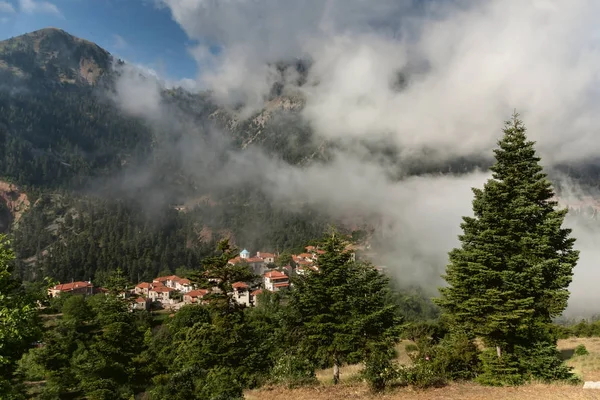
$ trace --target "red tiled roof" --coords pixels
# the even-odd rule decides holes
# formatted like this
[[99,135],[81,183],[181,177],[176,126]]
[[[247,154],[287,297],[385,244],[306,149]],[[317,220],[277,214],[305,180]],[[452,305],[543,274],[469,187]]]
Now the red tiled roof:
[[69,283],[59,284],[53,287],[54,290],[63,291],[71,291],[75,289],[86,288],[93,288],[93,286],[91,283],[83,281],[76,281],[78,282],[73,282]]
[[307,246],[305,247],[306,251],[310,252],[315,250],[317,248],[314,246]]
[[250,263],[255,263],[264,262],[263,258],[259,257],[252,257],[245,260]]
[[178,277],[174,275],[170,275],[172,276],[166,276],[158,277],[153,280],[153,282],[164,282],[168,280],[172,280],[176,278],[178,279]]
[[241,257],[240,256],[236,256],[238,257],[233,258],[228,261],[228,263],[232,264],[236,264],[242,261]]
[[202,297],[208,294],[209,292],[208,290],[204,289],[200,289],[196,290],[193,290],[185,294],[185,296],[189,296],[193,298],[196,297]]
[[142,297],[138,297],[136,300],[137,303],[145,303],[146,301],[147,300]]
[[274,287],[288,287],[290,285],[289,282],[283,282],[279,283],[274,283]]
[[148,288],[148,289],[152,287],[152,285],[150,283],[146,282],[142,282],[137,285],[136,284],[136,288],[144,289]]
[[183,285],[187,285],[191,284],[191,281],[190,280],[185,278],[180,278],[178,282]]
[[256,296],[262,293],[263,293],[264,290],[263,289],[259,289],[254,291],[251,293],[251,295]]
[[247,289],[248,287],[248,285],[246,283],[242,282],[236,282],[232,284],[232,287],[235,289]]
[[257,255],[257,257],[266,258],[275,258],[275,254],[271,253],[263,252],[258,252]]
[[269,271],[266,273],[264,275],[265,278],[274,279],[285,279],[289,278],[285,274],[281,272],[276,270],[271,270],[273,271]]
[[169,292],[174,291],[175,289],[163,286],[158,286],[151,289],[151,290],[158,293]]
[[313,255],[308,253],[302,253],[298,255],[298,257],[305,258],[312,258]]
[[327,252],[323,250],[317,250],[316,252],[319,254],[324,254]]

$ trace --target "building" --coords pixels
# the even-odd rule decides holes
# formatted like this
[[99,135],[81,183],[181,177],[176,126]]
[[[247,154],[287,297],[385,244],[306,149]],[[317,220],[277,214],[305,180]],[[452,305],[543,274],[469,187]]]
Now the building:
[[263,289],[259,289],[250,293],[250,300],[252,305],[255,306],[258,304],[258,296],[264,292],[264,290]]
[[147,296],[149,291],[152,287],[152,284],[147,282],[142,282],[140,283],[134,287],[134,293],[138,295],[142,295]]
[[183,293],[187,293],[193,290],[193,285],[189,279],[183,278],[179,278],[179,279],[175,281],[175,289]]
[[276,255],[272,253],[262,252],[257,252],[256,256],[257,258],[261,258],[265,263],[270,264],[275,263],[277,257]]
[[205,296],[210,293],[208,290],[204,289],[196,289],[198,290],[193,290],[188,292],[184,294],[183,299],[184,303],[188,304],[201,303],[204,296]]
[[240,257],[243,259],[248,259],[250,256],[250,254],[248,250],[244,249],[243,249],[241,253],[240,251]]
[[154,302],[159,302],[163,304],[170,304],[172,303],[171,299],[171,295],[176,289],[165,286],[160,285],[156,286],[149,290],[148,297]]
[[146,310],[146,311],[150,309],[150,303],[151,303],[149,299],[142,297],[138,297],[135,302],[134,304],[133,302],[132,309],[135,310]]
[[89,281],[78,281],[74,282],[56,285],[53,287],[48,289],[48,296],[52,297],[56,297],[63,293],[67,293],[86,295],[92,295],[96,293],[93,284]]
[[233,298],[238,304],[242,304],[248,307],[252,305],[249,288],[248,284],[241,282],[236,282],[232,284],[233,292]]
[[282,289],[287,289],[290,285],[289,277],[283,273],[279,271],[275,270],[271,270],[264,274],[263,278],[264,280],[264,286],[266,290],[273,291],[278,291]]

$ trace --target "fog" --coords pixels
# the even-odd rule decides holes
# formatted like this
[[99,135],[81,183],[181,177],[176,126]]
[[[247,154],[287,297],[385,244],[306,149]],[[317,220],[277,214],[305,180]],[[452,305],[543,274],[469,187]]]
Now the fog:
[[[245,0],[161,0],[195,44],[190,50],[200,65],[193,87],[209,91],[224,108],[243,103],[238,115],[240,119],[261,108],[277,77],[271,63],[298,57],[312,61],[305,85],[294,87],[295,79],[286,80],[287,88],[299,91],[306,102],[300,116],[309,122],[319,139],[376,141],[389,137],[402,156],[428,148],[439,163],[461,156],[488,156],[502,132],[502,123],[517,108],[548,170],[560,162],[581,162],[598,154],[600,143],[597,136],[599,98],[597,92],[600,64],[595,16],[600,9],[600,3],[591,0],[553,1],[379,1],[347,0],[331,1]],[[357,152],[337,151],[329,164],[316,163],[303,167],[292,166],[254,149],[230,153],[225,133],[198,134],[199,128],[181,112],[165,104],[160,94],[161,81],[153,76],[142,79],[134,68],[121,76],[114,99],[127,112],[162,126],[174,124],[187,133],[175,148],[190,175],[202,175],[208,158],[226,151],[229,161],[211,178],[223,186],[253,181],[281,207],[300,201],[340,218],[350,215],[378,215],[390,228],[381,260],[401,282],[420,284],[432,290],[443,283],[441,277],[450,248],[457,245],[461,216],[471,214],[472,187],[481,187],[489,175],[485,170],[460,175],[428,175],[408,178],[399,182],[390,178],[390,167],[373,158],[357,156]],[[573,228],[581,256],[571,288],[570,314],[593,312],[586,306],[600,299],[600,293],[593,288],[600,231],[596,226],[571,218],[566,223]],[[563,180],[561,196],[568,202],[589,195],[588,190]],[[406,79],[399,89],[399,73]]]

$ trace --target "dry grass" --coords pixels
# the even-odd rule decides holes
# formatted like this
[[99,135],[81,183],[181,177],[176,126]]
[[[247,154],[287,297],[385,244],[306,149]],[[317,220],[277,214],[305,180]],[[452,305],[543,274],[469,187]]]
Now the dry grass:
[[[600,400],[600,390],[584,390],[581,386],[559,385],[548,385],[536,383],[512,388],[508,387],[502,388],[486,387],[471,383],[451,384],[442,388],[419,390],[411,388],[404,388],[380,395],[371,394],[365,384],[358,382],[354,378],[361,369],[361,365],[342,366],[341,373],[342,385],[332,386],[331,369],[318,371],[317,376],[322,385],[295,389],[287,389],[280,387],[265,388],[247,392],[245,399],[250,400],[327,400],[342,399],[367,400],[371,399],[392,400],[410,399],[415,400],[485,400],[489,399],[506,400],[532,400],[536,399],[561,400]],[[559,341],[558,347],[568,365],[573,366],[576,373],[585,380],[595,380],[600,381],[600,338],[573,338]],[[405,346],[410,341],[404,341],[398,345],[398,361],[404,364],[410,363],[410,359],[405,350]],[[580,344],[584,344],[590,354],[583,356],[573,356],[573,350]]]
[[[574,371],[585,380],[592,381],[600,381],[600,338],[571,338],[559,341],[558,346],[567,364],[574,367]],[[584,345],[590,354],[582,356],[574,356],[573,352],[576,346],[581,344]],[[598,393],[598,397],[600,400],[600,390]]]
[[406,388],[382,395],[371,395],[365,385],[357,384],[344,384],[337,386],[320,386],[312,388],[304,388],[289,390],[282,388],[274,388],[247,392],[245,399],[250,400],[324,400],[345,399],[362,400],[374,399],[389,400],[400,400],[404,399],[417,400],[532,400],[540,399],[557,400],[600,400],[600,392],[592,390],[585,390],[580,387],[553,385],[532,384],[514,388],[493,388],[470,384],[454,384],[441,388],[422,390]]

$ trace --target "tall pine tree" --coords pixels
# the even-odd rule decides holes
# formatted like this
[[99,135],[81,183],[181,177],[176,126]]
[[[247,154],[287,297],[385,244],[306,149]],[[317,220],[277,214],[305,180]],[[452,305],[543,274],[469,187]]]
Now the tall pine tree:
[[319,256],[318,261],[319,270],[308,272],[294,280],[295,288],[291,293],[289,304],[302,338],[299,345],[302,354],[319,366],[333,366],[333,384],[339,383],[340,368],[343,363],[356,363],[388,354],[398,340],[401,320],[398,316],[396,306],[388,302],[389,294],[389,280],[372,266],[352,261],[351,253],[346,250],[347,241],[335,233],[326,239],[322,247],[325,253]]
[[568,289],[579,254],[573,248],[575,239],[569,237],[572,230],[561,228],[567,210],[558,210],[553,189],[535,153],[534,142],[527,140],[525,127],[516,114],[505,124],[504,136],[498,143],[499,148],[494,150],[496,162],[491,168],[492,176],[482,190],[474,188],[473,217],[464,217],[461,226],[464,233],[459,236],[462,246],[451,251],[445,277],[448,286],[441,289],[441,298],[437,300],[444,312],[456,326],[467,330],[474,337],[481,337],[488,349],[483,354],[484,372],[480,378],[481,382],[494,384],[519,383],[531,378],[550,380],[570,377],[569,370],[560,362],[556,348],[556,339],[551,332],[551,320],[566,308],[569,295]]

